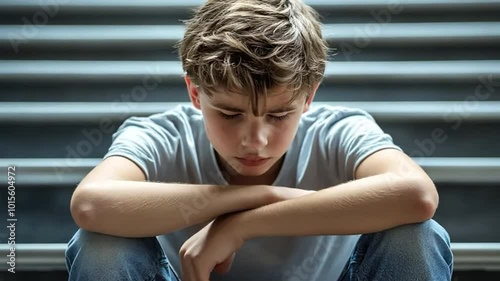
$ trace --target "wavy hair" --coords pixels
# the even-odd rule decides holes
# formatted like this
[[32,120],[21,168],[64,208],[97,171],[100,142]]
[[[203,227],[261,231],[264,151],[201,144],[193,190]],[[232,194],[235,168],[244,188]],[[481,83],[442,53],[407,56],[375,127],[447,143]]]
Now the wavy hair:
[[185,21],[186,27],[184,37],[177,45],[184,72],[202,92],[210,96],[216,93],[233,93],[249,95],[253,113],[258,116],[258,97],[267,97],[267,91],[278,86],[285,86],[291,93],[290,102],[309,94],[323,77],[328,54],[328,46],[321,34],[321,26],[317,12],[300,0],[210,0],[194,12],[193,18]]

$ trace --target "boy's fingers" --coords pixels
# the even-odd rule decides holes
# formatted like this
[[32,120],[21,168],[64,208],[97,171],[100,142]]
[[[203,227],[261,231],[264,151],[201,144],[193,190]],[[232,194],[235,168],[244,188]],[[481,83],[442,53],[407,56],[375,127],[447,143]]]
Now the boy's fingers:
[[230,257],[223,262],[215,266],[214,271],[220,274],[222,274],[227,273],[230,269],[234,259],[235,256],[234,252]]

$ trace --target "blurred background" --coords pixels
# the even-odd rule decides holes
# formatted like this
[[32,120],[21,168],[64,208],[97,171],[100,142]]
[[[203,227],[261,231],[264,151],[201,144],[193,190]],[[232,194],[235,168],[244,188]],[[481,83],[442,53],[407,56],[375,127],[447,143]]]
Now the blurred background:
[[[131,116],[147,116],[189,101],[182,77],[182,69],[173,45],[183,36],[182,19],[189,19],[192,10],[204,1],[198,0],[121,0],[0,0],[0,158],[1,173],[0,216],[0,280],[63,280],[67,280],[64,255],[66,244],[77,229],[68,210],[71,195],[78,182],[101,160],[111,143],[111,137],[123,120]],[[454,280],[500,280],[500,0],[304,0],[321,14],[324,25],[323,33],[336,54],[328,64],[324,81],[317,94],[315,102],[358,107],[369,111],[385,131],[432,176],[440,193],[440,205],[435,218],[451,235],[455,257]],[[7,167],[16,166],[15,186],[16,198],[16,279],[7,270],[7,240],[10,234],[7,221]]]

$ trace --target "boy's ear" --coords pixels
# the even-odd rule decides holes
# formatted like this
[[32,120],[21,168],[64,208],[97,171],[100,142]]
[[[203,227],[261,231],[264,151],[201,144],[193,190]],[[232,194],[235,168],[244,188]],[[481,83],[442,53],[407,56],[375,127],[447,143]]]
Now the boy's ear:
[[317,90],[320,84],[319,82],[313,89],[310,94],[306,101],[304,108],[303,113],[309,110],[310,104],[311,104],[313,100]]
[[184,78],[188,92],[190,99],[194,107],[200,110],[201,110],[201,108],[199,96],[199,92],[197,87],[191,81],[187,74],[186,75],[185,73]]

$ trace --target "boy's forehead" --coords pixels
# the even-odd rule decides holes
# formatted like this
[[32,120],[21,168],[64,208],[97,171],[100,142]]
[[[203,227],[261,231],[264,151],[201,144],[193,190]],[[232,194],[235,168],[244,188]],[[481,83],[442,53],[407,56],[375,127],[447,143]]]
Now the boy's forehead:
[[[261,97],[259,99],[259,103],[258,107],[263,109],[266,113],[275,113],[289,111],[296,109],[299,104],[299,100],[291,101],[292,97],[291,93],[288,91],[276,91],[272,92],[268,92],[267,98]],[[252,112],[250,98],[250,96],[241,94],[231,93],[224,94],[215,94],[210,97],[210,104],[214,107],[225,110],[235,112]]]

